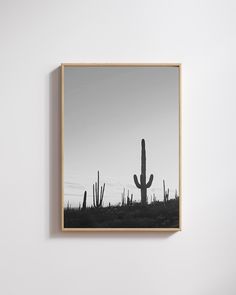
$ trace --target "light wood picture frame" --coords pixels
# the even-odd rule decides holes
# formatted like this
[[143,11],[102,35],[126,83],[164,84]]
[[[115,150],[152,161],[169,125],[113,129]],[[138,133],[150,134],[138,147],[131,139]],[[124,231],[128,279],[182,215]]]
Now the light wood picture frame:
[[182,205],[181,167],[181,63],[63,63],[61,67],[61,223],[62,231],[67,232],[115,231],[146,232],[180,231],[182,227],[181,203]]

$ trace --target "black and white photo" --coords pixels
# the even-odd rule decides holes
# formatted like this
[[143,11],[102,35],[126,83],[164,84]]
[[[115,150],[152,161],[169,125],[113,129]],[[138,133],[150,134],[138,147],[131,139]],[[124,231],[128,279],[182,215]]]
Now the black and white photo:
[[64,64],[62,68],[62,193],[62,230],[110,229],[139,230],[180,230],[180,201],[181,197],[180,174],[180,64]]

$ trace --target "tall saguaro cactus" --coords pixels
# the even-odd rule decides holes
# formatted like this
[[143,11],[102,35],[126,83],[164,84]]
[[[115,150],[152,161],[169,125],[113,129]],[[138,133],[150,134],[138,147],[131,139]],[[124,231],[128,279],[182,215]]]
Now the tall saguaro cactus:
[[146,156],[145,141],[146,140],[142,139],[141,144],[141,167],[140,184],[136,175],[134,175],[134,180],[135,184],[141,191],[141,203],[142,205],[146,205],[147,203],[147,188],[150,188],[152,184],[153,180],[153,174],[151,174],[148,182],[146,182]]
[[98,208],[101,207],[102,207],[103,198],[104,196],[105,184],[104,182],[103,186],[99,187],[99,170],[97,174],[98,175],[97,178],[97,183],[96,181],[94,185],[93,183],[93,203],[94,207]]

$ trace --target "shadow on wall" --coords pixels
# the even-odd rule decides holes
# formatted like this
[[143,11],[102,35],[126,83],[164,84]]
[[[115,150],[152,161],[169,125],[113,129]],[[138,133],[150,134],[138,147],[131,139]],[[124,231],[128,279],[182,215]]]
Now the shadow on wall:
[[61,168],[61,130],[60,126],[61,118],[60,93],[60,68],[58,68],[49,73],[49,237],[55,237],[60,235],[60,223],[61,203],[60,199],[61,193],[61,178],[60,174]]
[[153,238],[157,239],[170,237],[175,232],[86,232],[62,232],[61,228],[61,160],[61,94],[60,87],[61,83],[60,78],[60,67],[58,67],[49,74],[49,216],[49,238],[89,238],[93,239],[94,237],[105,238],[124,238],[139,239],[140,237],[147,238]]

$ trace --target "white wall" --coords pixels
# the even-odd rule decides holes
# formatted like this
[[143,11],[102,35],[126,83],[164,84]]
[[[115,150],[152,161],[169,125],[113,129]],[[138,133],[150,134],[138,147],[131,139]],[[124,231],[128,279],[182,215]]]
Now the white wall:
[[[0,132],[1,136],[0,155],[0,293],[5,295],[72,294],[119,294],[210,295],[236,295],[236,261],[235,257],[236,241],[236,189],[235,185],[236,163],[236,139],[235,130],[236,90],[235,86],[236,68],[236,34],[235,1],[172,1],[102,0],[98,1],[20,0],[0,0],[0,7],[0,86]],[[175,234],[61,234],[59,227],[59,103],[59,78],[57,69],[61,62],[183,62],[183,231]]]

